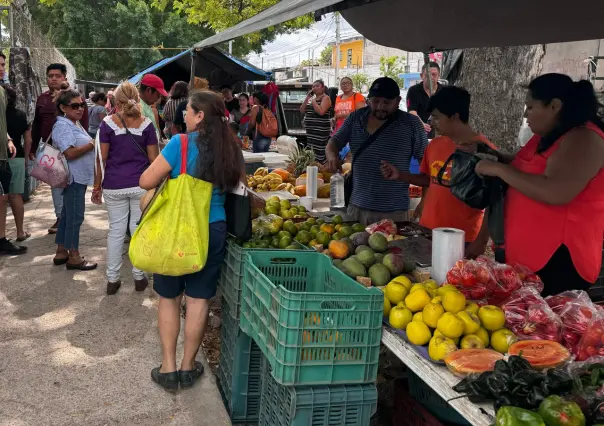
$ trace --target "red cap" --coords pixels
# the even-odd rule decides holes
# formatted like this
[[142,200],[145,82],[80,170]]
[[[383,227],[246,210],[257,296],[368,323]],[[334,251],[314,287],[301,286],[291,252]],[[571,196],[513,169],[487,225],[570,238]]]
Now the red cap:
[[156,89],[162,96],[168,96],[168,94],[164,88],[164,84],[163,80],[159,77],[153,74],[147,74],[143,76],[139,84]]

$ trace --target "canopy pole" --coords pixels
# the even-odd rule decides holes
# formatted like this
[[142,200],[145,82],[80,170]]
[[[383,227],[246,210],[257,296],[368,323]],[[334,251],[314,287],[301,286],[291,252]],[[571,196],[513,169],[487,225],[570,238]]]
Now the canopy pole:
[[195,70],[196,58],[198,50],[199,49],[193,48],[190,52],[191,59],[190,78],[189,87],[191,91],[194,87]]
[[431,77],[429,64],[430,62],[429,52],[425,52],[424,55],[424,60],[425,72],[427,76],[428,80],[428,86],[430,94],[430,98],[433,94],[433,90]]

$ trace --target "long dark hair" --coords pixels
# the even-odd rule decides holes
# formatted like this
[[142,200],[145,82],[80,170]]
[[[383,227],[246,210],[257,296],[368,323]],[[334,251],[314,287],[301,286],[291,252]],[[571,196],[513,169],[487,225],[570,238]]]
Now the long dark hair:
[[70,103],[73,98],[82,97],[80,93],[76,90],[70,88],[69,83],[65,81],[61,83],[60,89],[55,95],[53,99],[57,106],[58,111],[60,114],[64,114],[60,107],[61,105],[66,106]]
[[173,84],[173,85],[171,89],[171,93],[170,94],[172,99],[178,99],[185,98],[187,97],[189,92],[188,83],[183,81],[178,81]]
[[205,116],[198,126],[199,136],[196,141],[199,152],[197,177],[210,183],[224,191],[231,190],[238,185],[244,165],[242,152],[229,130],[225,113],[225,104],[220,96],[210,91],[194,91],[189,98],[189,104],[196,113],[203,112]]
[[559,99],[562,104],[556,127],[550,132],[542,137],[536,153],[542,153],[548,149],[562,136],[573,128],[585,125],[587,122],[591,122],[604,131],[604,122],[601,115],[602,105],[598,102],[592,83],[586,80],[582,80],[575,82],[567,75],[556,73],[549,73],[535,78],[528,86],[531,97],[548,105],[555,99]]

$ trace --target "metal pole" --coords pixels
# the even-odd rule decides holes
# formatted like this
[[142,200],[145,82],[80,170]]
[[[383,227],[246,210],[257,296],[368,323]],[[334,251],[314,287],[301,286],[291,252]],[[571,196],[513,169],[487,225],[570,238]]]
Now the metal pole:
[[314,81],[314,49],[312,49],[311,52],[311,81]]
[[429,63],[430,62],[429,53],[424,53],[424,57],[425,71],[428,78],[428,84],[430,95],[431,97],[433,93],[432,81],[431,78]]
[[15,41],[14,30],[13,12],[13,8],[12,6],[8,8],[9,26],[9,32],[11,47],[15,47],[16,39]]
[[233,40],[229,41],[229,54],[233,55],[232,54]]
[[335,73],[336,85],[339,80],[339,76],[340,54],[340,16],[339,12],[335,12],[336,32],[336,44]]
[[191,55],[190,53],[191,58],[190,79],[189,87],[192,89],[194,88],[195,68],[196,56],[196,49],[191,49]]

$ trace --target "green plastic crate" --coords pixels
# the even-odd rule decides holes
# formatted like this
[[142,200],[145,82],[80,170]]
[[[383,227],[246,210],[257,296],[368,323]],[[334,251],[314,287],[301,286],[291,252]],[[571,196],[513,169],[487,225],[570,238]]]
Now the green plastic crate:
[[[232,238],[227,241],[226,252],[218,283],[218,288],[222,296],[227,302],[236,318],[239,319],[240,313],[240,302],[244,269],[245,253],[255,251],[268,251],[265,249],[245,249],[236,243]],[[300,244],[300,251],[306,251],[312,250]]]
[[410,395],[429,411],[435,417],[441,421],[463,426],[470,425],[464,417],[453,408],[433,390],[419,377],[409,369],[408,372],[408,385]]
[[362,383],[375,382],[377,374],[383,311],[383,294],[378,288],[367,288],[353,280],[334,267],[327,256],[314,252],[302,252],[264,251],[248,253],[245,265],[245,275],[241,309],[240,324],[243,331],[251,335],[267,358],[273,370],[272,374],[278,383],[285,385],[308,385]]
[[259,418],[262,378],[262,354],[258,346],[253,342],[252,338],[241,331],[237,319],[233,318],[227,304],[222,300],[222,320],[220,358],[217,372],[219,389],[227,410],[233,423],[257,423]]
[[278,384],[267,370],[268,364],[265,360],[259,422],[259,426],[368,426],[372,415],[376,412],[378,399],[376,384],[323,386],[285,386]]

